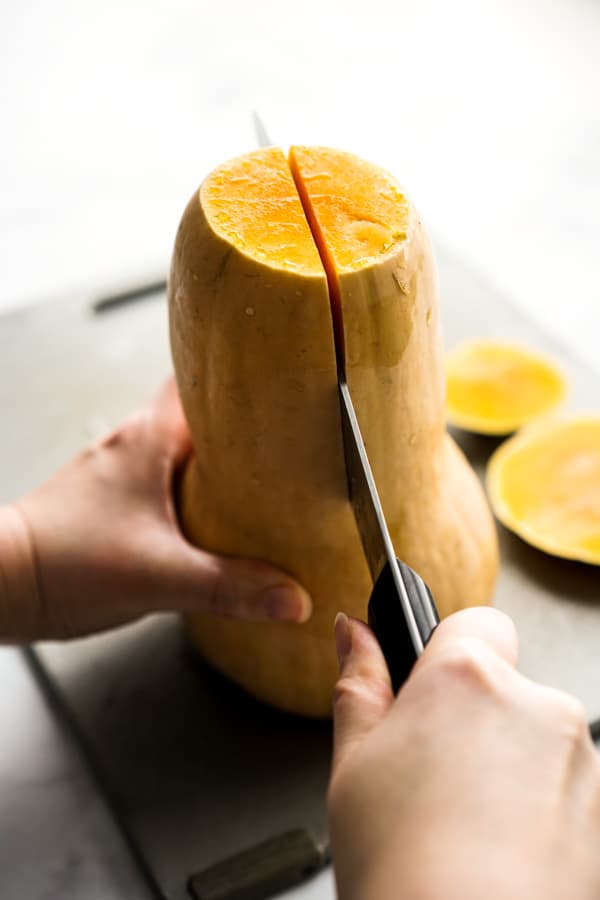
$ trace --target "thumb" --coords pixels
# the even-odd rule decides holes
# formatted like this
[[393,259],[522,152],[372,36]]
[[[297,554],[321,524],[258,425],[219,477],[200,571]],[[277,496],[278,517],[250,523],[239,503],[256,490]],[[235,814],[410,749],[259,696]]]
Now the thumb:
[[340,677],[337,683],[334,698],[334,768],[385,716],[394,700],[388,669],[377,640],[369,628],[361,621],[349,618],[343,613],[338,613],[335,623],[336,646],[340,663]]
[[179,538],[170,543],[169,552],[164,556],[160,565],[160,577],[154,579],[157,589],[157,602],[161,609],[206,613],[231,618],[265,621],[305,622],[312,612],[311,600],[304,588],[288,574],[269,564],[258,560],[219,556],[194,547]]

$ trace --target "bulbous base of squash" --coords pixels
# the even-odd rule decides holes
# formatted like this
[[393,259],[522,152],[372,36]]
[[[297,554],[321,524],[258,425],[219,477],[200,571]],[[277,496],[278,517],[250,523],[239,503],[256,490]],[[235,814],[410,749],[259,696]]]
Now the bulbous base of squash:
[[[344,497],[333,503],[330,498],[311,513],[317,526],[312,535],[298,527],[298,517],[293,510],[278,509],[274,502],[272,533],[251,534],[235,521],[226,521],[220,516],[218,502],[192,458],[183,478],[179,505],[182,528],[192,542],[214,552],[267,559],[294,575],[310,592],[315,610],[306,624],[256,623],[234,621],[206,615],[189,615],[184,619],[191,642],[208,662],[255,697],[285,711],[309,717],[325,718],[331,715],[332,696],[338,670],[332,627],[338,610],[365,620],[371,583],[350,504]],[[433,592],[441,618],[461,608],[490,602],[499,563],[495,528],[480,483],[455,443],[446,435],[429,483],[421,487],[418,500],[401,509],[396,521],[389,522],[396,553],[421,574]]]
[[331,717],[333,692],[338,670],[337,660],[333,639],[333,620],[331,621],[328,636],[315,634],[302,625],[239,622],[200,615],[187,615],[184,620],[189,639],[209,664],[232,680],[254,697],[283,711],[306,717],[323,719]]
[[391,527],[392,537],[397,553],[422,576],[432,591],[441,619],[465,607],[485,605],[491,602],[498,574],[499,558],[497,536],[493,518],[481,483],[460,449],[449,435],[445,434],[440,455],[440,474],[437,486],[431,490],[423,489],[418,501],[409,508],[402,527]]

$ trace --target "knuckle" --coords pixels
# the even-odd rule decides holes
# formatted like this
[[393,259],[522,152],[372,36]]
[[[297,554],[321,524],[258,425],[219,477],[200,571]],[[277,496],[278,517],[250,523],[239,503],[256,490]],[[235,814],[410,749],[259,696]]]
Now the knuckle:
[[332,701],[334,720],[340,721],[357,710],[361,709],[378,710],[382,715],[390,703],[390,682],[380,677],[365,675],[342,675],[334,686]]
[[586,748],[594,750],[588,723],[586,710],[582,702],[575,697],[559,689],[546,685],[534,685],[531,709],[537,711],[539,721],[543,726],[558,752],[560,747],[569,756],[574,753],[578,753]]
[[436,665],[438,677],[479,693],[495,693],[498,687],[490,654],[479,641],[464,640],[455,644]]
[[138,450],[143,441],[145,425],[145,418],[143,412],[132,416],[112,430],[83,448],[73,460],[74,465],[80,470],[94,472],[101,479],[111,478],[116,470],[115,465],[122,467],[128,464],[135,465],[136,471],[140,471],[140,460]]
[[366,686],[362,680],[348,675],[344,675],[338,679],[334,688],[333,701],[334,710],[339,710],[347,706],[352,706],[364,699],[367,695],[367,691]]
[[578,744],[588,740],[588,727],[586,711],[582,703],[577,698],[561,692],[557,692],[554,701],[555,710],[554,714],[563,736],[569,743]]
[[148,422],[148,416],[145,411],[141,410],[134,413],[117,427],[101,438],[97,445],[101,448],[117,450],[127,448],[138,441],[141,434],[147,426]]

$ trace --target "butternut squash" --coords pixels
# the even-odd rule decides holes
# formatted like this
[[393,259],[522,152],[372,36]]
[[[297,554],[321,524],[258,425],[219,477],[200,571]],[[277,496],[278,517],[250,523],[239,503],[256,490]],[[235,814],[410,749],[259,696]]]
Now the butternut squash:
[[565,399],[567,388],[566,378],[558,366],[550,359],[533,349],[506,341],[481,339],[465,342],[452,349],[447,358],[447,416],[451,424],[472,432],[500,436],[509,434],[526,424],[536,420],[555,410]]
[[228,161],[210,174],[187,206],[176,239],[169,282],[170,329],[173,360],[182,401],[196,449],[182,480],[178,509],[185,534],[198,545],[222,553],[267,559],[296,576],[311,594],[315,611],[305,625],[244,623],[205,616],[188,617],[189,636],[208,661],[258,698],[289,711],[310,716],[328,717],[337,668],[331,625],[338,608],[364,619],[371,583],[347,493],[337,385],[333,314],[345,352],[345,368],[396,550],[430,584],[443,616],[465,605],[486,603],[492,594],[497,568],[497,543],[492,518],[478,480],[445,430],[443,353],[440,334],[437,275],[429,240],[413,205],[390,175],[350,154],[322,148],[295,147],[288,162],[279,148],[268,148]]
[[561,420],[551,420],[530,426],[500,446],[488,463],[487,482],[490,501],[499,520],[528,543],[550,554],[600,566],[600,416],[573,415]]

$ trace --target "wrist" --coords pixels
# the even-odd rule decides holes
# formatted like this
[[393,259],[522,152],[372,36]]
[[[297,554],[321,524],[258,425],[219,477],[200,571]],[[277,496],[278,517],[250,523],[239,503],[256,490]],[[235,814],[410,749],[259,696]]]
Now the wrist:
[[36,622],[39,610],[39,595],[34,548],[27,522],[17,506],[0,506],[0,643],[23,643],[36,638]]

